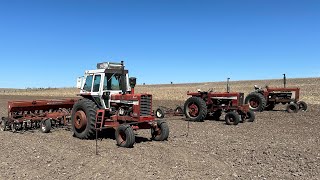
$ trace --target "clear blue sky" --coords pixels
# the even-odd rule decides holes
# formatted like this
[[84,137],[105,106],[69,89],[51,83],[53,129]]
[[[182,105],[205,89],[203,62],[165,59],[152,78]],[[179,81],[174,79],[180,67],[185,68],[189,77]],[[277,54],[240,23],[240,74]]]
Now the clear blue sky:
[[77,77],[82,75],[86,69],[94,69],[97,62],[124,60],[130,71],[130,76],[137,76],[139,85],[144,82],[148,84],[169,83],[223,81],[229,76],[233,80],[281,78],[282,73],[287,73],[288,77],[320,77],[320,1],[316,0],[206,0],[71,0],[0,0],[0,52],[1,72],[0,87],[24,88],[29,87],[68,87],[75,86]]

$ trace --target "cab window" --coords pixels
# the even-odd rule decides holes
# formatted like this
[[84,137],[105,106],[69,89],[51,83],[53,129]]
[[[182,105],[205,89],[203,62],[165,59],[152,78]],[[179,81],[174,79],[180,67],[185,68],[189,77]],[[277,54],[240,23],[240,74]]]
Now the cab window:
[[104,80],[104,88],[102,89],[107,90],[121,90],[121,75],[117,74],[113,74],[107,73]]
[[87,91],[91,91],[92,85],[93,76],[91,75],[90,75],[86,77],[86,80],[84,85],[83,90]]
[[93,90],[91,91],[95,92],[99,92],[100,86],[101,75],[95,75],[94,80],[93,86]]

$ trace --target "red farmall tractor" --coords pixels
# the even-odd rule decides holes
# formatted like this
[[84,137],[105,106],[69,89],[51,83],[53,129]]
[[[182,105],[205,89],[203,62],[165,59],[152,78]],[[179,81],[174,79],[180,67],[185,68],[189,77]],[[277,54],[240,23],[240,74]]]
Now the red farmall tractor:
[[123,61],[120,63],[113,63],[109,62],[101,63],[97,63],[97,70],[89,70],[85,72],[85,76],[78,79],[77,87],[81,89],[79,96],[83,97],[74,104],[71,115],[72,128],[75,137],[82,139],[91,139],[95,138],[97,129],[101,130],[114,127],[117,144],[122,147],[132,147],[135,142],[135,137],[134,130],[143,129],[151,129],[151,138],[157,141],[162,141],[167,139],[169,135],[169,127],[165,121],[156,121],[152,109],[152,95],[148,94],[134,94],[134,88],[136,84],[136,78],[133,77],[129,78],[128,71],[124,69]]
[[307,104],[303,101],[299,101],[300,88],[287,88],[286,85],[286,77],[284,73],[284,78],[283,76],[284,87],[282,88],[271,88],[267,86],[266,86],[265,90],[260,88],[255,85],[255,91],[248,94],[246,98],[245,97],[245,102],[249,104],[251,110],[256,111],[273,110],[276,104],[278,104],[282,103],[283,105],[287,104],[286,110],[290,113],[296,113],[300,110],[302,111],[306,111],[307,109]]
[[184,105],[184,111],[185,115],[189,120],[198,121],[202,121],[207,118],[218,120],[224,111],[225,114],[225,120],[226,124],[231,125],[237,125],[240,121],[244,121],[253,122],[255,119],[255,113],[249,110],[249,105],[244,104],[244,93],[234,92],[229,92],[229,77],[228,79],[227,88],[227,92],[212,92],[212,90],[207,91],[203,91],[199,90],[193,93],[188,92],[187,95],[193,96],[187,99]]

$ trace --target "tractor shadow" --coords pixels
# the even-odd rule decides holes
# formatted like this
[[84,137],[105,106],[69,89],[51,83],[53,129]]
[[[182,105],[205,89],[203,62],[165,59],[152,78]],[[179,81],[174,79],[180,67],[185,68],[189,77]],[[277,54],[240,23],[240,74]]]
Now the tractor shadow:
[[[98,132],[98,138],[101,139],[109,139],[116,140],[115,133],[115,129],[111,128],[109,129],[108,129]],[[152,141],[153,140],[140,136],[135,136],[135,143],[140,143]]]
[[135,138],[135,142],[138,143],[149,142],[153,141],[152,140],[145,137],[137,136]]
[[265,110],[265,112],[287,112],[287,110],[283,109],[278,109],[274,110]]
[[[220,118],[219,119],[213,118],[206,118],[202,121],[191,120],[191,119],[186,118],[182,118],[183,121],[190,122],[202,123],[206,121],[215,122],[225,122],[225,120]],[[222,124],[227,125],[226,123],[222,123]]]

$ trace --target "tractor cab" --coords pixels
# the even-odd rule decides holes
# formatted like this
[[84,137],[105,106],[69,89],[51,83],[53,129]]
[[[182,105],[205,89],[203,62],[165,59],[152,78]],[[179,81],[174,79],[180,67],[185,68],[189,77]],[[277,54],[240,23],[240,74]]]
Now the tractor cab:
[[112,95],[121,94],[133,94],[133,91],[136,84],[136,78],[133,77],[129,78],[128,71],[124,67],[123,61],[120,62],[122,63],[105,62],[97,64],[97,70],[89,70],[85,71],[85,76],[78,78],[77,83],[77,88],[81,89],[79,95],[93,100],[101,108],[105,109],[110,108],[111,98]]

